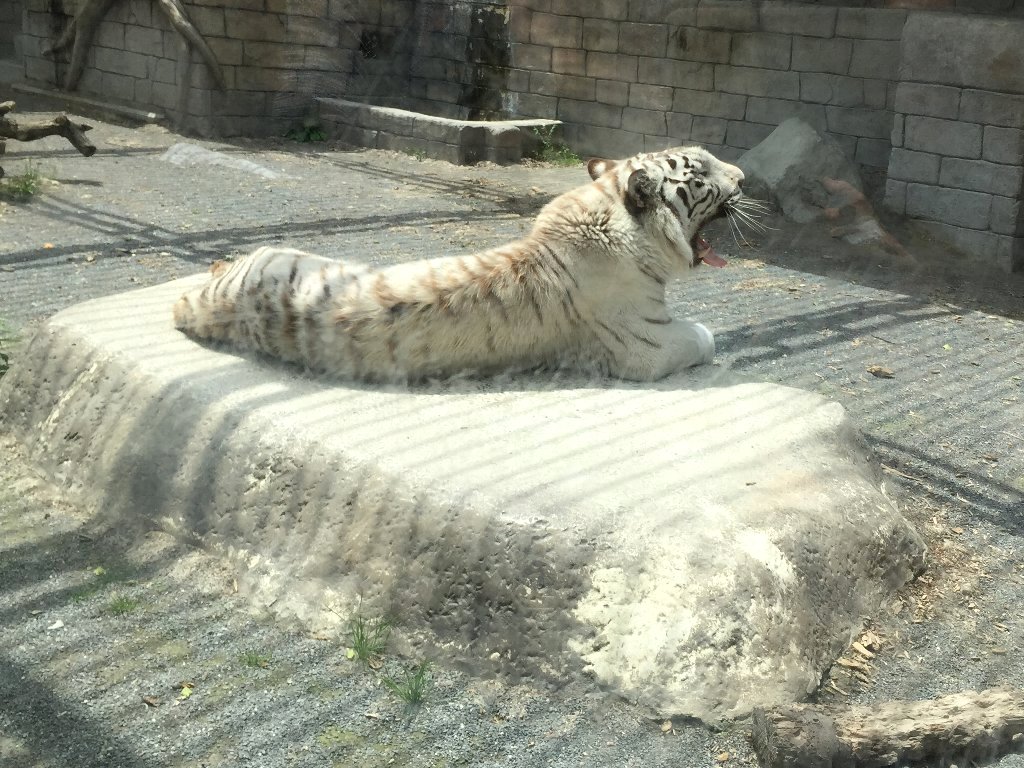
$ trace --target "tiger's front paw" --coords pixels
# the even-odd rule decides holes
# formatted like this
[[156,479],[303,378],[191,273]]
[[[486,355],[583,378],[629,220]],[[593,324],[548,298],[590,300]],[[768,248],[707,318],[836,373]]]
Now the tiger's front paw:
[[693,329],[697,342],[699,353],[699,359],[697,364],[707,364],[713,362],[716,352],[716,348],[713,334],[705,325],[698,323],[693,323]]

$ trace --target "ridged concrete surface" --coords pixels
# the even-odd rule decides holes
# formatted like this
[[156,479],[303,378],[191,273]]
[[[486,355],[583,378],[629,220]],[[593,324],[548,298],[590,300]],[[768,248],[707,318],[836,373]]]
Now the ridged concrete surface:
[[880,491],[855,431],[840,406],[813,394],[772,384],[750,383],[710,366],[646,386],[538,376],[486,382],[455,382],[412,390],[375,388],[306,377],[295,369],[196,344],[171,328],[170,305],[194,278],[72,306],[44,325],[0,386],[3,425],[25,443],[38,464],[96,510],[129,526],[161,525],[229,553],[249,568],[242,587],[275,609],[310,621],[321,611],[368,606],[399,616],[406,627],[449,646],[458,657],[487,670],[561,678],[579,670],[658,715],[685,714],[712,721],[741,714],[756,705],[793,700],[810,691],[879,600],[921,567],[924,545]]

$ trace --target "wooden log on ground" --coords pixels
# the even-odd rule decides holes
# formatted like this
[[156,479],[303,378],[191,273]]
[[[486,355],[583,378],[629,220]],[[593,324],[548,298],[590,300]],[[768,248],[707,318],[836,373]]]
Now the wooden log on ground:
[[794,705],[767,710],[754,709],[752,739],[755,751],[763,768],[878,768],[905,764],[968,765],[993,761],[1008,753],[1024,751],[1024,692],[1003,688],[996,688],[978,692],[969,691],[925,701],[892,701],[873,706],[862,706],[840,709],[814,705]]
[[[84,156],[91,156],[96,152],[96,148],[84,134],[93,128],[86,124],[74,123],[64,114],[59,115],[48,122],[22,125],[8,117],[9,113],[14,111],[16,104],[12,101],[0,103],[0,148],[4,147],[4,139],[12,139],[23,142],[33,141],[47,136],[56,135],[65,138]],[[4,173],[0,168],[0,178]]]

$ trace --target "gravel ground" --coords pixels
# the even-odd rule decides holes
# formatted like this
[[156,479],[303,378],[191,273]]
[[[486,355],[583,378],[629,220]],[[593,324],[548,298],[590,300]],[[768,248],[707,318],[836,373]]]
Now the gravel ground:
[[[0,766],[492,766],[691,766],[752,764],[745,722],[719,733],[681,720],[667,727],[579,682],[554,690],[537,681],[480,680],[462,673],[456,658],[433,657],[434,681],[423,706],[411,712],[380,683],[380,672],[395,674],[421,657],[398,628],[381,672],[346,659],[345,639],[286,624],[256,610],[234,591],[231,571],[212,557],[153,533],[143,542],[122,541],[32,472],[8,440],[0,479]],[[966,262],[896,226],[919,261],[913,268],[837,243],[816,227],[779,226],[754,249],[740,249],[719,232],[715,243],[732,263],[673,290],[673,300],[716,330],[720,364],[762,379],[808,388],[841,402],[864,428],[896,500],[931,543],[931,571],[865,622],[881,641],[878,655],[861,675],[837,666],[818,698],[843,704],[926,697],[1005,682],[1024,687],[1021,600],[1024,571],[1024,382],[1019,350],[1024,334],[1024,280],[983,277]],[[29,204],[0,203],[0,315],[27,337],[38,320],[80,300],[160,282],[199,270],[214,258],[272,241],[375,262],[471,250],[518,236],[549,197],[586,180],[583,168],[462,168],[400,155],[281,143],[194,141],[154,127],[129,128],[94,122],[99,154],[86,160],[58,140],[9,145],[4,167],[11,176],[31,165],[51,180]],[[877,378],[866,371],[875,364],[892,370],[893,378]],[[999,765],[1024,766],[1012,755]]]

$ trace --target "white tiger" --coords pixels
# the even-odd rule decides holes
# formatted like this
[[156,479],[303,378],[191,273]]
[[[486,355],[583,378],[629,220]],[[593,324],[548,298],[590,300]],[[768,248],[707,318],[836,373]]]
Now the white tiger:
[[665,302],[666,282],[701,264],[721,266],[725,263],[698,232],[705,223],[738,205],[744,173],[699,147],[683,147],[616,160],[594,159],[587,166],[593,182],[556,197],[542,209],[530,233],[523,239],[472,255],[428,259],[376,269],[284,248],[264,247],[233,263],[215,263],[209,283],[185,294],[173,308],[176,327],[198,338],[224,340],[342,377],[378,381],[409,381],[467,373],[480,375],[535,368],[569,368],[634,380],[654,380],[685,367],[710,362],[716,352],[712,333],[703,324],[671,317]]

